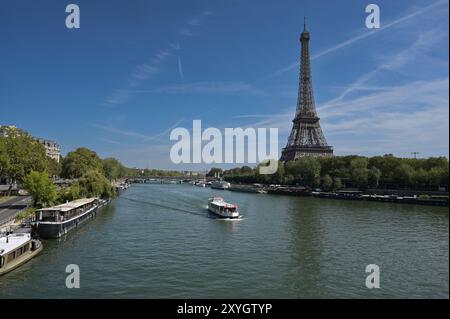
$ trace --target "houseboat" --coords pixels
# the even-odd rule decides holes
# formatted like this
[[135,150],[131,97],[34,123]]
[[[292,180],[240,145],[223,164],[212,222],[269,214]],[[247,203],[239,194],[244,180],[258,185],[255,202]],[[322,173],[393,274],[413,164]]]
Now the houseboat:
[[16,268],[25,263],[35,256],[41,251],[43,247],[42,243],[38,240],[32,238],[30,233],[15,233],[0,237],[0,276]]
[[238,208],[236,204],[232,204],[225,202],[223,198],[221,197],[211,197],[208,201],[208,210],[219,217],[222,218],[236,219],[240,217],[238,210]]
[[52,207],[40,209],[35,212],[35,217],[34,230],[41,238],[59,238],[85,221],[88,220],[96,215],[98,209],[108,202],[105,200],[94,198],[83,198]]

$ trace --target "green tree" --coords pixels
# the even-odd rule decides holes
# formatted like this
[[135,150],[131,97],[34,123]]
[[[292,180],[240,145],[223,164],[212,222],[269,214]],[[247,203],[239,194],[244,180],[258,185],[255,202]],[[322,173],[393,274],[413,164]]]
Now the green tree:
[[0,137],[0,177],[6,175],[8,171],[9,163],[9,159],[8,154],[6,148],[5,139],[4,137]]
[[94,170],[99,172],[103,175],[103,162],[94,151],[92,151],[86,148],[78,148],[73,152],[69,152],[62,162],[62,169],[61,176],[68,178],[78,178],[82,177],[84,173]]
[[60,176],[61,174],[61,163],[49,157],[47,157],[46,160],[46,172],[51,176]]
[[381,170],[374,166],[373,166],[369,169],[368,174],[368,183],[369,187],[373,188],[377,188],[379,185],[379,181],[381,174]]
[[22,183],[26,175],[32,171],[43,172],[47,170],[48,160],[44,146],[30,136],[29,134],[22,130],[16,129],[10,129],[7,136],[2,138],[3,151],[2,168],[2,174],[6,177],[10,179],[11,182],[8,193],[11,190],[14,183]]
[[79,181],[80,195],[88,197],[94,197],[109,198],[115,196],[115,191],[113,187],[106,177],[97,170],[90,170],[81,177]]
[[107,158],[103,160],[103,164],[105,176],[110,180],[113,180],[127,176],[126,175],[126,170],[124,166],[123,166],[121,162],[114,158]]
[[277,162],[278,167],[276,172],[272,174],[269,175],[272,183],[279,184],[285,184],[285,170],[284,163],[280,161]]
[[333,186],[333,180],[329,174],[326,174],[322,179],[322,187],[325,191],[329,191],[332,190]]
[[317,158],[310,156],[306,156],[294,161],[287,162],[286,167],[286,173],[300,179],[301,183],[306,186],[314,187],[320,185],[320,175],[321,167],[319,162]]
[[368,160],[365,158],[356,158],[350,162],[351,179],[354,186],[355,186],[362,190],[366,190],[368,186],[368,168],[367,170]]
[[370,158],[369,163],[369,167],[375,166],[376,167],[381,170],[381,177],[388,178],[392,178],[392,175],[396,167],[400,166],[401,159],[395,157],[391,154],[386,154],[388,155],[381,156],[377,156]]
[[285,175],[284,180],[284,184],[288,185],[292,185],[294,181],[294,176],[290,175]]
[[396,169],[395,167],[392,177],[393,181],[400,187],[409,187],[413,185],[414,169],[409,165],[405,163],[401,163]]
[[418,186],[422,186],[429,185],[430,180],[428,171],[422,168],[418,168],[420,169],[415,170],[413,177],[413,182],[416,187]]
[[424,164],[424,168],[428,170],[432,170],[431,169],[436,167],[441,168],[448,168],[449,164],[449,162],[447,158],[445,157],[431,157],[427,159],[426,159]]
[[81,197],[81,193],[80,186],[78,182],[74,182],[71,186],[61,188],[58,193],[58,201],[62,203],[68,201],[72,201],[80,198]]
[[33,199],[33,205],[35,206],[38,204],[44,205],[54,203],[58,196],[55,186],[52,181],[49,177],[47,173],[41,172],[32,171],[24,178],[23,185],[28,192],[32,195]]
[[333,190],[335,190],[336,191],[341,189],[342,187],[342,182],[340,178],[339,177],[335,177],[333,180]]
[[429,179],[431,184],[435,186],[439,186],[448,185],[449,171],[448,167],[434,167],[430,169],[429,174]]
[[221,176],[223,175],[223,170],[221,168],[217,168],[213,167],[214,168],[211,168],[209,172],[205,175],[208,177],[214,177],[218,175]]

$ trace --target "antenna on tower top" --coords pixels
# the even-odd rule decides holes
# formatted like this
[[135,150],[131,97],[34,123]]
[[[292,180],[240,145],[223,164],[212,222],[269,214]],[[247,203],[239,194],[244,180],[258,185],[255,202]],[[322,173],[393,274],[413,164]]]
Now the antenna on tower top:
[[306,32],[306,16],[304,16],[304,32]]

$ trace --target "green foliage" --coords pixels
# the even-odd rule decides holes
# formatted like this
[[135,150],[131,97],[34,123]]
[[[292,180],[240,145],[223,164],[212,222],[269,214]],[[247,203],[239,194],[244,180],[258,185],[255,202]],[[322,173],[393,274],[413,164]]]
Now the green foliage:
[[6,147],[5,139],[4,137],[0,137],[0,176],[5,176],[7,173],[9,165],[9,159]]
[[81,193],[80,186],[78,182],[74,182],[70,187],[64,187],[59,190],[58,195],[58,202],[63,203],[67,201],[72,201],[77,199],[81,197]]
[[110,180],[113,180],[125,177],[127,172],[127,168],[123,166],[121,162],[114,158],[107,158],[103,160],[103,164],[105,176]]
[[369,187],[373,188],[377,188],[379,185],[379,180],[381,176],[381,170],[374,166],[373,166],[369,169],[368,174],[368,183]]
[[351,178],[353,185],[363,190],[367,189],[368,185],[368,174],[369,170],[367,169],[368,161],[366,158],[356,158],[350,162],[350,170]]
[[57,199],[57,194],[56,187],[52,181],[49,177],[47,173],[41,172],[31,171],[24,179],[23,184],[26,190],[32,195],[35,207],[38,204],[44,205],[54,203]]
[[46,156],[45,147],[24,131],[17,129],[11,129],[6,137],[2,137],[0,140],[0,171],[3,176],[10,178],[12,182],[22,183],[26,175],[33,171],[37,171],[41,172],[48,171],[48,157]]
[[20,212],[16,217],[16,220],[22,220],[33,215],[36,210],[35,208],[31,207],[25,210]]
[[430,181],[429,174],[429,172],[422,168],[418,168],[420,169],[415,170],[413,177],[414,185],[416,186],[420,186],[429,185]]
[[295,161],[288,162],[286,165],[286,173],[292,175],[296,178],[298,178],[300,182],[303,186],[307,186],[314,187],[320,185],[320,176],[321,166],[318,159],[314,157],[309,156],[305,156]]
[[398,167],[395,168],[392,176],[393,182],[397,184],[400,187],[411,187],[413,184],[414,173],[414,169],[409,165],[405,163],[401,163]]
[[374,166],[381,170],[382,175],[381,176],[385,178],[392,178],[392,176],[393,172],[398,165],[400,165],[401,159],[393,156],[392,154],[386,154],[388,155],[380,156],[376,156],[369,159],[369,167],[373,167]]
[[341,189],[342,187],[342,182],[340,178],[339,177],[335,177],[334,179],[333,177],[333,190],[336,191]]
[[79,181],[79,192],[82,196],[89,197],[93,197],[110,198],[115,195],[115,191],[113,187],[106,177],[97,170],[90,170],[81,177]]
[[213,168],[215,167],[211,168],[209,172],[205,175],[208,177],[215,177],[217,174],[221,176],[223,174],[223,170],[220,168]]
[[53,159],[47,156],[46,159],[46,172],[51,176],[60,176],[61,174],[61,163],[60,163]]
[[434,167],[429,170],[429,180],[432,185],[440,186],[441,185],[448,185],[449,174],[449,170],[448,166],[444,167],[437,166],[439,167]]
[[73,152],[69,152],[62,162],[62,167],[61,176],[67,178],[78,178],[82,177],[84,173],[92,170],[97,171],[103,174],[103,162],[94,151],[92,151],[86,148],[78,148]]
[[322,181],[321,186],[323,190],[328,191],[332,190],[333,188],[333,180],[329,174],[327,174],[323,177]]
[[424,189],[429,188],[436,189],[437,186],[448,186],[449,167],[447,158],[440,157],[425,159],[399,158],[387,153],[387,155],[368,158],[354,155],[350,156],[318,157],[320,158],[306,157],[284,163],[280,162],[278,171],[271,175],[259,175],[259,165],[253,169],[246,167],[224,170],[223,175],[226,180],[231,182],[242,183],[284,184],[288,185],[297,184],[312,187],[318,186],[320,181],[319,177],[323,178],[321,187],[325,189],[323,184],[325,178],[327,187],[329,183],[328,175],[332,180],[332,190],[342,189],[344,180],[347,188],[350,185],[365,191],[368,187],[374,188],[381,187],[404,187]]

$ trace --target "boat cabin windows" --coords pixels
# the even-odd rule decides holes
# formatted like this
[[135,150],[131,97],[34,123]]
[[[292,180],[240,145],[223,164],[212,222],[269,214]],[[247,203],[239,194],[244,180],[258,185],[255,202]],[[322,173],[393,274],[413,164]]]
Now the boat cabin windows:
[[35,214],[37,215],[36,218],[40,221],[58,221],[59,211],[55,210],[54,211],[50,210],[41,210],[43,211],[39,211]]
[[40,210],[36,211],[36,220],[44,222],[62,222],[73,218],[83,213],[92,208],[96,205],[97,201],[91,200],[90,202],[84,203],[69,202],[69,203],[59,205],[51,208],[47,208]]
[[9,253],[7,256],[7,261],[8,263],[19,257],[24,253],[29,250],[29,245],[28,243],[25,245],[20,247],[14,251]]
[[3,256],[0,256],[0,268],[2,268],[5,264],[10,263],[25,253],[30,250],[30,243],[26,243],[26,244]]

